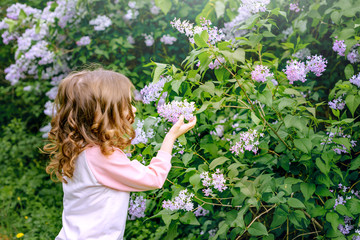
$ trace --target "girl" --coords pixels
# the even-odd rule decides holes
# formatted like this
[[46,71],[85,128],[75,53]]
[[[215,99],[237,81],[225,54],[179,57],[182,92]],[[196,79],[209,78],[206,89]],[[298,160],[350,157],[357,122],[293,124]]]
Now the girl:
[[185,125],[183,116],[175,123],[166,135],[161,147],[157,154],[146,167],[137,161],[130,161],[122,150],[129,147],[135,135],[132,125],[136,108],[131,105],[131,94],[133,87],[129,79],[118,73],[101,69],[92,71],[84,71],[72,74],[61,81],[55,103],[55,113],[51,122],[52,129],[49,134],[50,143],[44,147],[45,152],[49,153],[51,160],[46,169],[47,173],[63,182],[63,203],[62,228],[55,240],[102,240],[123,239],[129,201],[129,192],[157,189],[162,187],[171,168],[171,155],[174,142],[177,138],[194,127],[196,118]]

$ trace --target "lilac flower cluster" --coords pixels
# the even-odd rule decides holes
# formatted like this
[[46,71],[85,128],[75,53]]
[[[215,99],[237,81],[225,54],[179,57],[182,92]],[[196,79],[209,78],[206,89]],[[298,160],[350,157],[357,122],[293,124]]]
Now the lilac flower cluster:
[[306,64],[307,70],[312,72],[318,77],[322,75],[322,74],[325,70],[327,62],[327,60],[320,55],[319,56],[315,55],[311,56],[308,56],[307,59]]
[[180,155],[184,154],[185,150],[185,147],[177,140],[176,140],[173,147],[173,151],[174,151],[172,155],[172,156],[176,156],[176,154],[180,154]]
[[178,210],[192,211],[194,207],[194,205],[192,201],[192,199],[194,196],[194,194],[192,193],[188,193],[188,190],[186,189],[181,191],[180,192],[178,196],[177,196],[172,200],[164,200],[162,206],[164,209],[173,210],[171,211]]
[[344,108],[346,104],[344,100],[344,98],[343,100],[341,95],[340,97],[339,97],[328,102],[330,108],[334,109],[335,111],[336,109],[340,110],[344,109]]
[[225,39],[228,40],[232,39],[230,40],[236,41],[236,38],[244,35],[249,31],[247,30],[238,30],[239,26],[244,24],[245,22],[252,14],[249,9],[243,6],[240,6],[237,11],[238,11],[238,15],[231,21],[226,23],[224,23],[224,28],[222,28],[222,30],[225,35]]
[[10,19],[14,20],[18,20],[19,15],[21,10],[23,10],[27,16],[32,15],[36,18],[39,18],[41,14],[41,11],[37,9],[30,7],[25,4],[17,3],[16,3],[12,5],[7,9],[7,17]]
[[146,201],[146,199],[142,196],[135,195],[133,194],[130,198],[129,206],[128,211],[128,220],[135,220],[136,218],[140,218],[145,217]]
[[354,84],[355,85],[360,88],[360,72],[358,75],[354,75],[349,79],[350,83]]
[[169,121],[174,123],[178,121],[180,115],[183,115],[186,120],[190,120],[194,118],[193,113],[195,110],[194,102],[190,102],[190,103],[186,100],[182,102],[178,101],[173,101],[170,103],[165,104],[160,106],[158,106],[157,110],[160,116],[163,117]]
[[173,37],[168,34],[165,34],[167,35],[163,35],[160,39],[160,43],[161,42],[167,45],[171,45],[178,39],[174,37]]
[[150,104],[150,102],[157,101],[159,98],[164,86],[166,82],[170,82],[172,79],[172,77],[170,76],[160,76],[159,81],[155,83],[150,83],[150,84],[145,86],[140,92],[140,93],[142,96],[142,101],[146,104]]
[[332,48],[334,51],[338,53],[338,55],[343,56],[345,55],[346,47],[346,43],[345,45],[344,40],[335,40],[335,41]]
[[148,131],[145,131],[144,126],[144,120],[138,120],[136,124],[135,131],[135,137],[136,138],[132,139],[131,144],[137,144],[141,143],[145,144],[149,141],[147,140],[150,139],[154,137],[155,136],[154,129],[152,128],[148,129]]
[[255,13],[261,12],[265,12],[266,11],[266,7],[270,2],[270,0],[242,0],[242,6],[250,10],[250,12]]
[[289,83],[292,84],[296,81],[298,81],[305,82],[306,80],[307,69],[304,62],[299,61],[295,60],[290,60],[292,61],[288,61],[286,67],[283,71],[284,71],[286,75],[289,80]]
[[226,118],[219,121],[219,123],[221,123],[215,126],[215,131],[210,131],[211,136],[212,135],[215,135],[221,138],[224,134],[224,128],[225,130],[223,123],[225,123],[228,119]]
[[127,21],[133,20],[136,19],[139,14],[138,8],[139,8],[136,4],[136,2],[134,1],[130,1],[128,4],[128,7],[129,5],[130,9],[128,9],[126,13],[123,17],[124,20]]
[[224,62],[225,64],[225,59],[222,57],[217,57],[214,61],[210,62],[208,66],[211,69],[219,69],[220,65],[221,67]]
[[[356,197],[356,198],[360,199],[360,192],[358,191],[354,191],[353,188],[350,192],[349,190],[350,188],[343,185],[343,184],[339,183],[338,186],[338,192],[336,200],[335,198],[334,211],[338,205],[345,205],[347,201],[351,199]],[[353,218],[346,216],[344,216],[344,226],[343,224],[339,224],[338,228],[341,233],[345,235],[349,235],[354,228],[354,225],[352,224]],[[357,229],[353,232],[357,234],[352,236],[354,237],[351,239],[359,239],[360,237],[360,229]],[[330,189],[330,192],[334,192],[334,190]]]
[[258,150],[259,140],[258,142],[259,137],[263,137],[265,135],[262,133],[260,133],[256,130],[250,129],[246,132],[244,132],[240,133],[240,140],[233,145],[230,149],[230,151],[236,155],[238,155],[245,152],[245,150],[250,151],[251,151],[255,154],[257,154]]
[[180,19],[174,18],[174,20],[170,22],[170,23],[172,27],[177,29],[180,33],[184,33],[189,39],[190,42],[194,44],[195,43],[194,38],[194,34],[199,34],[203,31],[207,31],[209,36],[209,37],[208,41],[215,46],[216,42],[222,41],[225,37],[221,29],[216,28],[218,27],[211,27],[211,23],[212,24],[210,20],[202,19],[200,20],[201,24],[201,28],[200,26],[195,26],[194,28],[193,24],[186,20],[185,19],[182,23]]
[[205,216],[208,214],[209,214],[209,210],[207,210],[203,208],[200,206],[194,211],[194,213],[196,217]]
[[147,34],[143,33],[142,36],[144,36],[145,40],[144,43],[145,41],[145,45],[149,47],[153,45],[154,44],[154,40],[152,32],[151,34]]
[[344,145],[342,145],[337,144],[332,140],[337,137],[342,138],[347,138],[349,139],[350,141],[351,147],[355,147],[357,143],[358,142],[354,140],[350,140],[352,135],[346,134],[345,134],[341,128],[341,127],[336,128],[336,129],[326,133],[328,136],[322,140],[321,145],[325,145],[334,144],[332,150],[339,155],[343,153],[345,154],[350,152],[349,151]]
[[359,51],[355,49],[355,50],[350,51],[347,56],[347,58],[350,62],[351,63],[353,64],[358,62],[360,61],[360,57],[358,52]]
[[308,48],[304,48],[302,49],[301,49],[292,55],[293,56],[301,60],[305,59],[306,58],[311,55],[311,53],[309,49]]
[[283,70],[289,80],[289,83],[292,84],[296,81],[306,82],[306,76],[308,72],[312,72],[317,76],[321,76],[322,74],[325,70],[327,62],[327,60],[320,55],[314,55],[312,56],[308,56],[307,58],[306,65],[305,63],[301,61],[295,60],[288,61],[285,69]]
[[91,42],[91,40],[89,36],[85,36],[81,37],[79,41],[76,42],[77,46],[85,46],[90,44]]
[[203,189],[203,191],[206,197],[207,196],[214,194],[213,193],[212,189],[210,188],[211,186],[215,189],[221,192],[222,192],[227,189],[227,186],[225,184],[226,181],[223,175],[220,170],[221,169],[216,169],[216,172],[212,174],[210,179],[209,172],[202,172],[200,175],[201,180],[202,178],[202,183],[204,187],[208,187],[205,189]]
[[127,38],[127,40],[130,44],[134,45],[132,44],[135,44],[135,40],[130,34]]
[[256,65],[254,69],[251,73],[251,76],[254,81],[260,82],[264,82],[269,78],[273,78],[274,76],[274,74],[270,72],[269,68],[266,66],[260,65]]
[[112,22],[110,18],[104,15],[98,15],[97,18],[90,20],[89,24],[94,26],[94,30],[97,31],[103,31],[112,24]]
[[292,11],[298,12],[302,9],[300,9],[298,3],[290,3],[289,10]]
[[[42,10],[35,9],[23,4],[14,4],[7,9],[7,17],[0,22],[0,30],[5,30],[2,35],[4,44],[8,44],[11,41],[17,40],[15,56],[16,62],[5,69],[6,76],[5,78],[13,84],[16,84],[19,80],[24,79],[29,75],[36,79],[40,76],[43,79],[51,79],[52,88],[46,94],[50,99],[54,99],[57,92],[57,84],[70,70],[67,65],[66,61],[68,56],[65,54],[56,54],[51,50],[50,43],[45,40],[50,34],[49,27],[57,24],[62,28],[69,24],[77,23],[81,18],[84,11],[82,7],[76,9],[77,1],[57,0],[55,9],[52,1]],[[25,11],[26,18],[17,24],[15,29],[10,34],[8,28],[10,27],[6,23],[7,19],[17,20],[21,11]],[[51,116],[53,112],[53,107],[51,102],[46,102],[44,113]],[[64,37],[57,32],[50,35],[59,42],[63,41]],[[47,138],[48,125],[40,129]],[[42,69],[42,73],[38,72],[38,65],[51,65]]]

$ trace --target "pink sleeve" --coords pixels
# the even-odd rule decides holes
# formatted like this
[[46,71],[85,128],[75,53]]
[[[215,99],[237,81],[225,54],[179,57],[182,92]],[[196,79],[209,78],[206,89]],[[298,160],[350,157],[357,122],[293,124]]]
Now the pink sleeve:
[[131,192],[144,191],[157,189],[162,187],[171,168],[171,154],[161,151],[158,152],[157,156],[153,158],[148,166],[145,166],[136,160],[130,161],[124,153],[117,148],[111,156],[104,156],[101,152],[100,148],[98,146],[86,149],[86,156],[87,162],[91,170],[98,182],[110,188],[122,191]]

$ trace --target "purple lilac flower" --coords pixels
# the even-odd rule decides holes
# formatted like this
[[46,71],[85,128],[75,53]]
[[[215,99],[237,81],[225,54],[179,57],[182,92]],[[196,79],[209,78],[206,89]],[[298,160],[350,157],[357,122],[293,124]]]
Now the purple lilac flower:
[[127,21],[133,20],[136,19],[139,14],[139,11],[135,9],[128,9],[126,14],[123,17],[124,20]]
[[[321,143],[321,145],[334,144],[336,143],[332,140],[336,137],[344,138],[348,138],[349,139],[350,141],[351,147],[355,147],[357,143],[358,142],[354,140],[350,140],[351,138],[351,135],[347,134],[344,134],[340,127],[335,130],[335,132],[327,132],[328,137],[324,138]],[[343,153],[349,153],[347,148],[343,145],[336,144],[332,149],[335,153],[339,154],[339,155]],[[347,190],[347,189],[344,185],[344,188],[340,182],[339,187],[339,188],[343,188],[343,191],[346,192]]]
[[332,48],[334,51],[338,53],[338,55],[343,56],[345,55],[346,45],[344,42],[344,40],[335,40],[335,41]]
[[196,211],[194,211],[195,216],[197,217],[202,216],[206,216],[209,212],[210,211],[203,208],[200,206],[199,206]]
[[317,77],[321,76],[325,69],[327,62],[327,60],[320,55],[319,56],[315,55],[313,56],[308,56],[307,59],[308,59],[306,62],[307,71],[310,71],[314,73]]
[[6,20],[2,20],[1,22],[0,20],[0,30],[4,29],[8,29],[9,27],[9,25],[4,21]]
[[196,103],[192,102],[190,103],[186,100],[182,102],[178,101],[173,101],[170,103],[165,104],[157,108],[159,115],[163,117],[169,121],[174,123],[178,121],[180,115],[183,115],[186,120],[190,120],[193,119],[193,111],[195,111],[195,107],[194,104]]
[[289,10],[292,11],[299,12],[300,10],[298,3],[290,3],[290,5]]
[[26,4],[16,3],[7,8],[7,17],[14,20],[18,20],[19,15],[21,10],[23,10],[27,16],[33,14],[35,18],[38,18],[40,16],[41,12],[40,10],[27,6]]
[[213,192],[211,188],[210,189],[211,186],[221,192],[223,192],[228,187],[224,185],[226,181],[223,175],[218,168],[217,170],[216,168],[216,172],[212,174],[211,173],[211,177],[209,176],[209,172],[202,172],[200,175],[201,180],[202,178],[202,185],[208,188],[203,189],[203,191],[206,197],[207,196],[212,195]]
[[81,37],[79,41],[78,41],[75,43],[79,46],[85,46],[90,44],[91,42],[91,40],[89,36],[84,36],[82,37]]
[[170,23],[172,27],[177,29],[180,33],[184,33],[189,39],[190,43],[195,43],[194,38],[193,38],[195,34],[200,34],[203,30],[207,31],[209,36],[209,40],[208,41],[213,45],[222,40],[226,37],[225,36],[222,31],[223,30],[216,28],[218,27],[211,27],[211,23],[212,24],[210,20],[202,19],[200,20],[201,24],[201,28],[200,26],[195,26],[194,28],[193,24],[186,20],[185,19],[182,23],[180,19],[174,18],[174,20],[170,22]]
[[211,237],[215,236],[218,229],[216,228],[214,229],[212,229],[208,231],[209,235],[209,237]]
[[345,102],[342,98],[341,96],[339,97],[338,98],[328,102],[330,108],[334,109],[335,111],[336,109],[340,110],[344,109],[346,103]]
[[208,67],[211,69],[219,69],[220,65],[221,67],[222,65],[225,61],[226,60],[222,57],[217,57],[217,59],[216,59],[212,62],[209,63]]
[[145,41],[145,45],[149,47],[153,45],[154,43],[154,39],[152,33],[151,34],[147,34],[143,33],[142,36],[144,36],[145,40],[144,43]]
[[43,133],[42,138],[48,138],[48,133],[49,133],[51,129],[51,125],[49,122],[48,124],[40,128],[39,131]]
[[350,62],[351,63],[353,64],[358,62],[360,61],[360,57],[358,52],[359,51],[355,49],[353,50],[349,53],[348,52],[347,58]]
[[360,73],[357,74],[359,75],[353,75],[350,79],[349,81],[351,81],[349,82],[355,85],[360,88]]
[[251,13],[265,12],[266,10],[266,4],[267,6],[270,2],[270,0],[242,0],[242,6],[243,6],[249,9]]
[[161,9],[155,5],[154,1],[152,1],[151,4],[150,12],[154,15],[158,15],[159,14]]
[[341,233],[345,235],[349,234],[350,232],[354,227],[355,226],[351,225],[345,224],[345,226],[341,224],[339,224],[338,228]]
[[255,154],[257,154],[259,142],[258,139],[259,137],[263,137],[265,135],[262,133],[258,133],[257,130],[254,130],[250,129],[246,132],[244,132],[240,133],[240,140],[233,145],[230,149],[230,151],[236,155],[239,155],[239,153],[243,153],[246,151],[244,150],[251,151]]
[[167,35],[163,35],[160,39],[160,43],[161,42],[167,45],[171,45],[177,40],[176,38],[169,35],[170,34],[165,34]]
[[111,19],[104,15],[98,15],[97,18],[90,20],[89,24],[94,26],[94,30],[97,31],[102,31],[104,30],[112,24],[112,23]]
[[251,75],[252,79],[258,82],[264,82],[268,79],[266,78],[273,78],[274,74],[270,72],[269,68],[266,66],[261,65],[257,65],[251,73]]
[[223,175],[218,168],[217,170],[216,168],[216,172],[211,175],[212,177],[212,186],[219,191],[222,192],[226,189],[227,189],[227,185],[226,187],[224,184],[226,181]]
[[146,201],[146,199],[142,196],[136,196],[132,195],[130,199],[128,211],[129,216],[128,217],[129,220],[135,220],[136,218],[140,218],[145,217]]
[[192,211],[194,207],[194,204],[192,203],[192,199],[194,196],[194,194],[192,193],[188,193],[188,190],[186,189],[181,191],[180,192],[178,196],[177,196],[172,200],[164,200],[162,205],[164,209],[173,210],[171,211],[178,210]]
[[131,44],[133,44],[131,45],[135,44],[135,42],[134,38],[130,35],[127,37],[127,41]]
[[225,123],[228,119],[226,118],[224,119],[219,120],[219,122],[220,124],[215,126],[215,131],[210,131],[211,136],[212,135],[215,135],[219,137],[222,137],[224,134],[224,125],[221,124]]
[[289,80],[289,83],[292,84],[296,81],[306,82],[306,75],[308,71],[304,63],[300,61],[294,60],[292,60],[287,62],[287,66],[286,67],[283,71],[284,71],[286,75]]
[[164,86],[166,82],[170,82],[172,79],[172,77],[170,76],[165,76],[167,77],[161,76],[158,82],[154,83],[150,83],[150,84],[145,86],[140,92],[140,93],[142,96],[142,101],[146,104],[150,104],[150,102],[157,101],[159,98]]
[[224,23],[224,28],[222,29],[225,35],[225,39],[228,40],[232,39],[235,43],[237,37],[240,37],[244,35],[248,32],[248,30],[238,29],[239,26],[245,23],[245,22],[252,14],[249,9],[243,6],[240,6],[237,11],[238,11],[238,15],[230,22]]

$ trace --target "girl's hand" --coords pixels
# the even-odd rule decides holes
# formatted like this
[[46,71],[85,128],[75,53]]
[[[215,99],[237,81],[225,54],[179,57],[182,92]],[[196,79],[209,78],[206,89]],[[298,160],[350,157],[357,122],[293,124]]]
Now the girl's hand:
[[196,122],[197,121],[196,116],[187,123],[184,123],[184,117],[182,114],[179,118],[179,119],[171,128],[168,133],[168,134],[176,139],[193,128],[195,126]]

